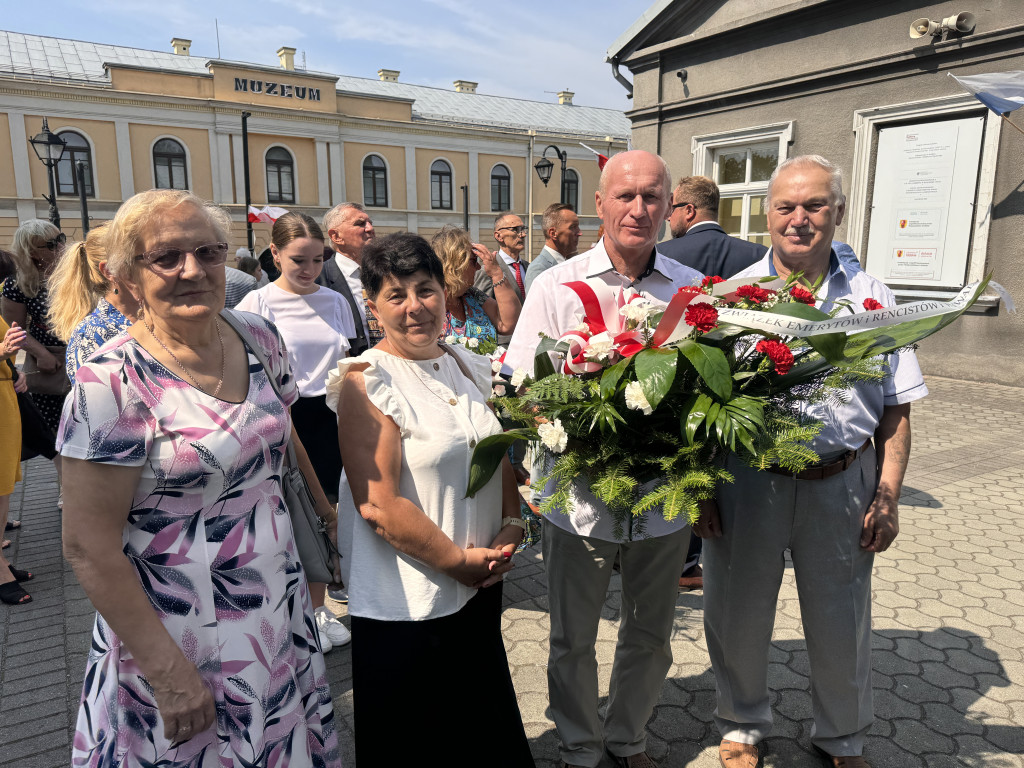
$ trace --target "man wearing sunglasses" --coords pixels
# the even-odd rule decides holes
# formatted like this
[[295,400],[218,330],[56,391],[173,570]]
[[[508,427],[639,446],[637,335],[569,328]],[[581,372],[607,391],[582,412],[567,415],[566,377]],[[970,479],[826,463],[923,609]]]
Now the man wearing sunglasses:
[[727,235],[718,222],[720,194],[714,180],[703,176],[690,176],[681,179],[674,190],[672,212],[668,222],[674,239],[660,244],[658,248],[661,253],[705,274],[729,278],[762,258],[767,251],[766,247]]
[[[494,239],[499,245],[498,262],[503,274],[503,280],[507,280],[514,289],[521,303],[525,297],[525,280],[528,264],[520,259],[525,246],[526,229],[521,218],[513,213],[502,213],[495,218]],[[489,296],[494,297],[493,282],[484,269],[477,271],[474,283],[477,288]],[[511,338],[511,334],[505,335],[498,334],[497,340],[500,345],[507,346]]]

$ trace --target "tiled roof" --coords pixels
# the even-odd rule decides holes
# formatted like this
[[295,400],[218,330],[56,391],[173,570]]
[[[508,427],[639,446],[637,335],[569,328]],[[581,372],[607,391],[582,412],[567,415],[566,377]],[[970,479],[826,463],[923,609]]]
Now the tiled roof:
[[[565,105],[481,94],[458,93],[453,90],[340,75],[337,90],[371,96],[387,96],[411,99],[413,119],[458,125],[499,126],[602,138],[606,136],[623,139],[630,134],[630,122],[621,111],[576,105]],[[0,31],[0,75],[104,85],[110,82],[103,63],[112,63],[192,74],[208,74],[208,57],[186,56],[163,52],[5,31]]]

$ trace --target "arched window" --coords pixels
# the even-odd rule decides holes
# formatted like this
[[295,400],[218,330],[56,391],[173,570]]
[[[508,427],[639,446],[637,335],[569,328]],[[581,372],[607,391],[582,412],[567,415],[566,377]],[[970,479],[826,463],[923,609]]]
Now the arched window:
[[363,162],[363,182],[364,206],[386,207],[388,203],[387,179],[386,166],[382,158],[376,155],[368,155]]
[[188,185],[186,162],[186,154],[182,145],[174,139],[165,138],[156,142],[153,148],[153,157],[156,187],[158,189],[169,189],[188,190]]
[[567,169],[564,178],[564,185],[562,199],[567,203],[572,206],[574,211],[579,211],[579,178],[577,173],[571,169]]
[[506,166],[499,164],[492,169],[491,176],[491,212],[497,212],[506,211],[511,209],[511,200],[510,187],[511,175],[509,170]]
[[55,168],[58,195],[79,196],[77,173],[77,162],[82,161],[85,165],[85,188],[87,197],[95,197],[92,167],[91,149],[86,139],[81,135],[73,131],[63,131],[58,134],[66,143],[64,153]]
[[450,165],[442,160],[436,160],[432,165],[430,171],[431,209],[437,209],[452,210],[452,171]]
[[294,167],[291,155],[288,151],[280,147],[273,147],[267,151],[265,160],[267,179],[267,199],[269,203],[295,203],[294,178]]

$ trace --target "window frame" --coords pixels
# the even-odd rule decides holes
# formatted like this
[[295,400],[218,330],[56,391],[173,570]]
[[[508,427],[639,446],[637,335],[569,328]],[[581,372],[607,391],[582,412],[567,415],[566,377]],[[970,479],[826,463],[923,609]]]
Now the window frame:
[[[454,211],[454,173],[452,165],[446,158],[440,157],[431,162],[429,174],[429,185],[431,210],[439,210]],[[448,205],[444,205],[444,185],[447,181]],[[448,170],[442,171],[434,167],[441,162]],[[438,196],[435,205],[435,197],[434,193],[435,181],[438,187]]]
[[[190,190],[189,181],[190,175],[189,171],[190,159],[185,143],[175,136],[167,135],[156,138],[152,143],[150,152],[152,160],[153,176],[153,189],[161,189]],[[166,153],[158,153],[157,145],[164,141],[170,141],[176,144],[181,150],[181,156],[183,163],[181,170],[184,176],[184,186],[178,187],[173,185],[173,176],[172,167],[168,165],[168,172],[172,187],[159,187],[158,158],[171,158],[180,156]]]
[[[66,146],[60,160],[53,167],[56,195],[59,197],[79,197],[78,180],[75,166],[78,160],[84,160],[87,166],[86,191],[86,197],[95,199],[97,195],[97,188],[96,177],[93,171],[94,148],[91,139],[78,128],[70,127],[57,130],[55,134],[63,138],[68,134],[72,134],[80,138],[85,143],[84,147],[79,146],[73,147]],[[61,170],[65,163],[70,170],[71,182],[71,191],[62,191]],[[75,156],[85,154],[84,158]]]
[[[565,200],[566,203],[572,206],[574,211],[579,215],[580,176],[579,172],[573,168],[567,167],[565,175],[565,179],[561,182],[563,186],[560,196],[560,200]],[[574,200],[570,194],[570,189],[575,197]]]
[[[284,204],[297,204],[298,197],[297,192],[296,164],[294,155],[289,148],[280,144],[276,144],[267,148],[264,154],[264,159],[267,203]],[[288,155],[288,163],[291,179],[291,199],[285,198],[281,193],[281,169],[286,167],[282,160],[270,159],[270,153],[279,149]],[[270,181],[271,163],[276,170],[278,185],[278,192],[276,197],[271,197],[271,186]]]
[[[364,156],[361,164],[363,191],[363,207],[388,208],[390,203],[389,182],[389,167],[385,158],[378,153],[372,152]],[[374,177],[371,181],[374,195],[372,202],[367,199],[366,193],[367,171],[372,173]],[[383,203],[378,203],[377,189],[378,183],[383,183]],[[372,158],[380,161],[382,167],[366,166]],[[377,173],[382,175],[382,180],[377,179]]]
[[[491,168],[490,177],[490,186],[491,208],[491,213],[499,213],[505,211],[512,210],[513,206],[512,201],[512,173],[510,168],[504,163],[497,163]],[[501,168],[506,174],[504,178],[496,177],[496,171]],[[498,181],[498,197],[496,201],[495,197],[495,182]],[[504,199],[502,196],[502,187],[504,184]]]

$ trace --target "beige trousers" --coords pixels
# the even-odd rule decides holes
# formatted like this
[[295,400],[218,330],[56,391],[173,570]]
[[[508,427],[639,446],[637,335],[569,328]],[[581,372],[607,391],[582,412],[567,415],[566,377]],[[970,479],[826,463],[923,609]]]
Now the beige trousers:
[[724,739],[755,744],[770,732],[772,719],[767,681],[769,651],[787,549],[791,552],[810,667],[813,722],[811,741],[833,756],[861,755],[865,735],[872,722],[870,581],[873,555],[859,546],[863,518],[876,490],[875,450],[869,447],[847,470],[824,480],[803,480],[751,469],[731,455],[726,465],[736,482],[719,486],[718,501],[722,519],[723,537],[704,540],[704,607],[707,642],[717,686],[716,723]]
[[[672,661],[670,641],[678,592],[678,582],[690,535],[689,527],[665,536],[623,543],[579,536],[545,521],[541,545],[548,579],[551,630],[548,673],[550,708],[561,742],[561,759],[572,765],[595,768],[602,759],[602,744],[614,755],[628,756],[645,751],[646,727]],[[599,621],[617,554],[619,558],[622,583],[620,623],[603,729],[599,716],[598,674],[595,647]]]

